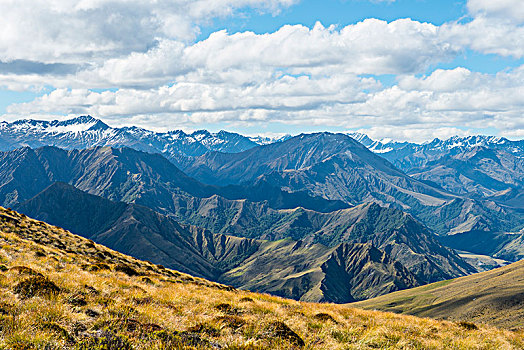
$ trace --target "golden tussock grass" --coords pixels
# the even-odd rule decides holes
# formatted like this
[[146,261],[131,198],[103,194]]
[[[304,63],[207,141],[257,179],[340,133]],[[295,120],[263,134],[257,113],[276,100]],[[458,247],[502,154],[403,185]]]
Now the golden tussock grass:
[[462,324],[372,311],[366,311],[339,305],[303,303],[272,296],[241,291],[170,270],[120,254],[63,230],[2,209],[0,213],[11,218],[0,217],[0,349],[7,349],[248,349],[467,349],[524,349],[523,332],[514,332],[481,325]]

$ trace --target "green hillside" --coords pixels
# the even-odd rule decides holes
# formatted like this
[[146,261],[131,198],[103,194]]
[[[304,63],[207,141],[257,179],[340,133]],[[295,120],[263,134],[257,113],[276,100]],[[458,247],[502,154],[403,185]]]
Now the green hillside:
[[357,307],[379,310],[454,321],[461,320],[469,320],[473,322],[489,324],[510,329],[524,329],[524,260],[504,267],[481,273],[452,280],[435,283],[425,286],[393,293],[350,305]]

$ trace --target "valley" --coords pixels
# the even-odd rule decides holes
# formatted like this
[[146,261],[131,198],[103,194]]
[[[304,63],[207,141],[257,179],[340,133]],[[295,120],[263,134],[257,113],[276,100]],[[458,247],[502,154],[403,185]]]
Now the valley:
[[[356,140],[367,141],[362,136],[325,133],[307,134],[265,142],[261,145],[238,134],[199,132],[190,135],[177,132],[160,134],[138,129],[114,129],[91,117],[82,117],[64,122],[23,121],[1,127],[3,139],[22,140],[21,130],[36,148],[18,148],[0,153],[0,202],[29,216],[63,228],[123,253],[196,276],[235,287],[310,302],[348,303],[382,296],[394,292],[470,275],[520,260],[524,249],[521,230],[524,226],[524,214],[519,206],[494,200],[491,192],[485,190],[477,196],[440,185],[412,169],[405,173],[387,160],[389,152],[375,143],[366,147]],[[479,149],[478,141],[466,150],[450,148],[451,155],[439,158],[428,150],[428,162],[416,164],[440,170],[445,159],[470,152],[463,160],[482,167],[474,171],[461,163],[449,163],[448,167],[470,174],[469,181],[485,189],[502,190],[502,179],[518,191],[521,171],[517,155],[497,161],[506,151],[496,147],[492,153]],[[509,171],[493,170],[501,179],[496,181],[470,175],[485,172],[488,165],[483,159],[488,156]],[[406,152],[413,145],[397,144]],[[188,144],[202,151],[189,151]],[[13,141],[7,148],[21,145]]]

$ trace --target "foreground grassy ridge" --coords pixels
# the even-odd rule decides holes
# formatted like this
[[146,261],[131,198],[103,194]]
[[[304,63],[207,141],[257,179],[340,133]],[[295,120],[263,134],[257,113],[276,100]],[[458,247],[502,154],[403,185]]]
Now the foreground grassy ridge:
[[372,299],[359,302],[351,305],[368,309],[386,310],[423,317],[429,317],[454,321],[467,319],[473,322],[489,324],[495,326],[510,329],[524,329],[524,260],[500,268],[452,280],[439,282],[432,284],[407,290],[400,291]]
[[522,333],[464,323],[445,322],[373,311],[365,311],[338,305],[303,303],[265,295],[241,291],[172,271],[122,255],[58,228],[23,217],[14,212],[0,209],[0,348],[7,349],[173,349],[181,348],[202,349],[283,349],[296,348],[319,349],[443,349],[524,349],[524,338]]

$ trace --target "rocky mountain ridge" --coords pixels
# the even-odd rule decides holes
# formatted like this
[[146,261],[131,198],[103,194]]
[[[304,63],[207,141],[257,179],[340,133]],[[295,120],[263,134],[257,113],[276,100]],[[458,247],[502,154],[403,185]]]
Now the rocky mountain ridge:
[[344,302],[359,300],[422,284],[418,277],[384,251],[377,249],[373,243],[342,243],[332,247],[287,239],[274,242],[216,234],[196,226],[182,225],[170,218],[157,213],[148,208],[134,204],[115,202],[85,193],[65,183],[55,183],[35,197],[17,207],[21,212],[41,220],[64,227],[72,232],[126,254],[203,278],[243,288],[305,301]]
[[512,230],[524,225],[524,218],[517,208],[501,204],[490,198],[471,198],[452,193],[429,181],[419,180],[403,172],[382,157],[372,152],[349,136],[341,134],[322,133],[300,135],[281,143],[257,147],[240,153],[228,154],[217,152],[210,152],[194,158],[182,165],[182,170],[189,175],[203,182],[219,185],[234,184],[255,184],[262,180],[289,192],[305,191],[311,195],[322,197],[326,199],[343,201],[350,205],[373,202],[383,205],[392,205],[411,214],[435,231],[444,234],[457,229],[467,223],[480,218],[487,222],[491,231]]
[[260,144],[278,142],[286,138],[280,137],[274,139],[266,137],[251,138],[235,133],[224,131],[213,133],[206,130],[200,130],[190,133],[186,133],[181,130],[177,130],[161,133],[135,127],[114,128],[97,119],[90,116],[80,116],[80,117],[64,121],[53,121],[21,120],[10,123],[0,122],[0,150],[6,151],[28,146],[32,148],[38,148],[44,146],[55,146],[66,149],[81,149],[100,146],[123,147],[128,147],[152,153],[160,153],[173,160],[181,156],[198,156],[210,151],[233,152],[240,152],[256,146]]

